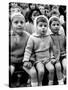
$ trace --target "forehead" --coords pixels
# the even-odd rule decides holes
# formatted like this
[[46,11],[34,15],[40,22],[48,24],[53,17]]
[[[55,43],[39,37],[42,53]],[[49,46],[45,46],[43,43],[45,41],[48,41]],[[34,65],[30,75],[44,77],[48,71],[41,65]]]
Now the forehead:
[[13,17],[12,21],[17,21],[15,20],[20,21],[26,22],[25,21],[24,17],[16,16],[14,17]]
[[35,23],[40,24],[48,24],[46,20],[40,19],[42,20],[39,20]]
[[37,24],[41,22],[44,23],[48,23],[46,19],[43,17],[39,18],[38,18],[36,22],[37,22]]
[[38,22],[37,26],[38,25],[44,24],[42,25],[47,25],[47,22]]
[[60,24],[61,23],[57,20],[52,21],[52,24],[56,24],[56,23]]

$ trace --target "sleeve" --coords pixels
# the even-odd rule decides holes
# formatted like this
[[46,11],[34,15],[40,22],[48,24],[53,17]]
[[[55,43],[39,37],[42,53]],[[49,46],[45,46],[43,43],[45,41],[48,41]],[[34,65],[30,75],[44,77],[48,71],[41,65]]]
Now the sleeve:
[[66,37],[65,36],[61,38],[64,38],[62,39],[63,41],[62,49],[61,56],[66,56]]
[[66,49],[66,37],[64,37],[64,49]]
[[28,61],[29,61],[30,57],[32,53],[33,45],[33,38],[34,37],[30,36],[27,43],[25,50],[23,62]]

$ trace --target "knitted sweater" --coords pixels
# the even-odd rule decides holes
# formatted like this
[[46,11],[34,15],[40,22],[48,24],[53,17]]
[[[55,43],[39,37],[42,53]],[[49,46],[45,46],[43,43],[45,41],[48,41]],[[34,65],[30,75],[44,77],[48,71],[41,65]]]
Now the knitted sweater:
[[[33,34],[30,36],[25,50],[24,59],[23,61],[29,61],[32,54],[34,54],[33,56],[35,56],[34,62],[35,61],[39,61],[48,62],[50,57],[50,50],[49,52],[51,45],[52,47],[52,40],[50,36],[49,35],[43,36],[43,37],[38,35],[34,33],[35,34]],[[33,52],[34,52],[35,53],[33,53]]]
[[62,35],[58,34],[54,35],[56,34],[51,34],[52,39],[54,44],[59,51],[60,51],[60,55],[62,56],[66,53],[65,48],[65,37]]
[[29,37],[29,33],[28,33],[24,31],[23,30],[23,34],[21,35],[17,35],[19,34],[13,33],[10,37],[10,54],[9,52],[10,56],[10,60],[12,60],[9,62],[13,63],[17,63],[21,61],[22,61],[24,54],[25,48]]

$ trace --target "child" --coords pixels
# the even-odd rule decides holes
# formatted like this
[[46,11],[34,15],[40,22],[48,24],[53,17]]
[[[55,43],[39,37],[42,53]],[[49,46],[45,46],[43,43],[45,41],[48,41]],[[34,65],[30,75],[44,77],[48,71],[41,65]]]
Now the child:
[[52,39],[54,44],[56,47],[56,49],[58,49],[60,53],[60,56],[57,62],[53,62],[55,63],[56,72],[58,81],[58,84],[63,84],[63,76],[61,70],[60,58],[61,59],[62,59],[61,63],[62,61],[63,71],[64,76],[66,76],[66,66],[65,53],[64,45],[65,41],[65,37],[63,35],[59,34],[60,26],[61,26],[59,18],[56,16],[52,16],[49,20],[49,27],[51,30],[53,34],[51,34]]
[[[37,16],[35,19],[35,23],[34,24],[36,27],[35,33],[30,36],[25,50],[24,59],[23,60],[24,64],[27,62],[29,62],[31,55],[34,56],[35,59],[32,61],[34,61],[33,65],[36,67],[38,74],[38,85],[41,86],[42,86],[42,82],[44,74],[44,70],[45,72],[44,67],[45,66],[49,72],[49,84],[53,84],[54,71],[54,67],[52,63],[50,61],[50,50],[52,49],[50,49],[53,45],[52,44],[52,40],[50,36],[48,34],[47,36],[48,25],[48,21],[47,17],[43,16],[45,15],[39,15],[41,16]],[[30,65],[26,64],[26,66],[30,67]]]
[[[14,12],[13,14],[12,12],[11,19],[11,33],[9,39],[10,37],[9,50],[10,48],[9,57],[9,70],[11,74],[11,78],[13,74],[16,69],[22,67],[22,61],[24,53],[25,47],[27,43],[29,36],[30,36],[29,33],[25,32],[24,28],[25,24],[25,19],[23,15],[19,12]],[[23,76],[24,78],[24,75]]]
[[[57,6],[54,6],[54,9],[53,9],[50,11],[50,17],[52,17],[52,16],[56,16],[60,18],[60,13]],[[64,29],[62,25],[60,26],[59,34],[62,34],[63,36],[65,36],[65,32],[64,32]],[[51,34],[52,33],[51,30],[49,29],[48,34]],[[61,19],[60,19],[61,20]],[[62,22],[62,21],[61,22]]]
[[[16,67],[20,67],[18,68],[22,67],[22,61],[24,54],[25,49],[28,39],[30,35],[28,32],[26,32],[24,28],[25,28],[25,20],[24,16],[20,13],[13,13],[11,16],[11,20],[12,24],[11,25],[11,30],[13,31],[13,35],[12,33],[10,39],[11,39],[10,46],[10,61],[11,59],[10,64],[10,70],[11,76],[12,76],[16,68]],[[31,78],[31,79],[33,82],[36,81],[34,77],[36,77],[36,75],[35,68],[33,67],[30,69],[29,69],[28,73]],[[27,63],[30,65],[31,65],[31,62]],[[28,77],[25,76],[24,78],[26,79]],[[36,83],[35,84],[36,86]]]

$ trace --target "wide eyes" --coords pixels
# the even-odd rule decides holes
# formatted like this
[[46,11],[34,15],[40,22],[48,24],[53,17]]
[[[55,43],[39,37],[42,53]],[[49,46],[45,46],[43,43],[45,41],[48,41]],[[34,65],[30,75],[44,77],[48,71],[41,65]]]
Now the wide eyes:
[[59,24],[56,25],[59,26]]
[[13,22],[16,24],[18,24],[18,21]]
[[42,24],[38,25],[41,27],[42,27]]
[[20,21],[21,24],[23,24],[23,21]]
[[44,26],[45,27],[47,27],[46,23]]
[[59,26],[59,24],[53,24],[53,26]]
[[41,24],[38,26],[42,27],[45,26],[43,27],[47,27],[46,23],[45,25]]

